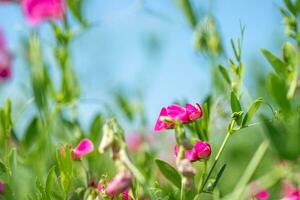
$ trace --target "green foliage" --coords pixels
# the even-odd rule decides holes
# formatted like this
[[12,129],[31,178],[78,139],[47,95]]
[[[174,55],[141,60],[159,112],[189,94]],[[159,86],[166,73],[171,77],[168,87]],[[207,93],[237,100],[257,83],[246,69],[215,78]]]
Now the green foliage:
[[160,171],[164,176],[167,180],[174,184],[176,187],[181,188],[181,179],[180,175],[175,168],[170,165],[166,162],[162,160],[157,159],[155,160],[156,164],[160,170]]

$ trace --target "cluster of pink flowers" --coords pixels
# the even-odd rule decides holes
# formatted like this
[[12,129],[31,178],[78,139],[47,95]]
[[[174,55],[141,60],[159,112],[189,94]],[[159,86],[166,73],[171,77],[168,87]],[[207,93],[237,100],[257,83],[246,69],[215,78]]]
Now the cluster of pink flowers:
[[[203,142],[199,140],[199,141],[196,142],[192,149],[189,149],[185,150],[185,158],[192,162],[204,159],[210,156],[211,154],[211,147],[208,143],[204,142]],[[174,147],[174,154],[176,158],[178,155],[178,147],[176,144]]]
[[12,60],[12,56],[8,50],[6,44],[3,32],[0,29],[0,80],[6,80],[11,77]]
[[[200,106],[197,102],[195,106],[194,106],[190,104],[186,104],[186,106],[184,107],[175,104],[165,107],[164,106],[161,110],[154,129],[156,131],[161,131],[167,129],[174,128],[175,122],[177,120],[182,123],[188,123],[196,120],[202,117],[203,113],[201,106]],[[164,117],[168,119],[169,119],[169,121],[163,119]]]
[[[122,198],[128,200],[133,199],[128,195],[129,189],[127,189],[131,186],[133,177],[132,178],[132,174],[128,171],[121,171],[114,177],[109,181],[105,189],[105,193],[108,195],[113,197],[122,194],[124,198]],[[73,158],[76,159],[80,159],[84,156],[94,151],[94,146],[92,142],[89,139],[85,138],[86,139],[82,139],[76,147],[72,149],[71,153]],[[98,192],[102,192],[103,188],[100,182],[97,186]]]

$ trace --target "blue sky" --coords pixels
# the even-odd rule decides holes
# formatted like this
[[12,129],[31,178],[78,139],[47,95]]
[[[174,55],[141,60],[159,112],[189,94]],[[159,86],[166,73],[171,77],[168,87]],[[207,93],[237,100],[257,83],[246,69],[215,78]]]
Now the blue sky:
[[[193,33],[185,22],[174,0],[146,0],[142,1],[136,0],[88,0],[85,9],[85,16],[96,25],[73,42],[72,47],[73,62],[81,84],[82,84],[83,98],[95,98],[108,101],[112,90],[120,87],[132,94],[138,90],[143,92],[147,112],[153,122],[161,107],[169,104],[178,99],[187,98],[192,102],[201,101],[210,89],[210,72],[209,63],[206,58],[197,54],[193,50]],[[276,5],[282,5],[281,1],[260,0],[215,0],[210,2],[210,7],[218,22],[224,44],[227,51],[229,50],[229,40],[240,35],[240,22],[246,26],[243,48],[244,60],[248,69],[252,67],[246,64],[255,59],[262,59],[259,49],[263,47],[273,50],[278,54],[280,43],[284,38],[283,34],[284,24]],[[24,103],[30,97],[28,87],[28,73],[26,67],[19,58],[21,37],[28,33],[29,27],[24,20],[22,14],[16,5],[0,5],[0,26],[5,32],[10,48],[16,55],[14,66],[15,75],[10,82],[0,87],[2,101],[7,96],[21,96]],[[87,104],[80,107],[81,112],[85,113],[83,121],[89,121],[91,116],[101,107]],[[51,47],[51,36],[47,24],[40,27],[44,45]],[[201,0],[197,6],[202,11],[208,8],[207,1]],[[47,62],[54,64],[50,56]]]

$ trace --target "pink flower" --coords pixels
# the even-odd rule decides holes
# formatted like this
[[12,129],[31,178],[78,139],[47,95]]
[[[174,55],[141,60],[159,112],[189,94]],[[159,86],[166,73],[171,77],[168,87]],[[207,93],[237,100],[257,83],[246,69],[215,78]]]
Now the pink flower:
[[0,194],[4,194],[5,190],[5,183],[4,182],[0,180]]
[[94,149],[93,143],[88,139],[84,139],[82,140],[81,140],[79,144],[73,149],[72,150],[72,157],[74,158],[79,159],[83,156],[92,152]]
[[129,189],[128,188],[126,189],[125,190],[123,193],[122,191],[122,200],[133,200],[133,199],[129,194]]
[[6,80],[11,77],[11,71],[12,61],[12,57],[6,46],[6,44],[3,32],[0,29],[0,80]]
[[270,198],[270,193],[267,191],[269,190],[263,189],[261,190],[255,194],[255,198],[259,200],[266,200]]
[[[182,123],[188,123],[196,120],[202,117],[203,113],[202,109],[198,103],[194,106],[190,104],[186,104],[185,108],[175,104],[171,105],[166,108],[164,107],[162,108],[156,123],[154,130],[157,131],[161,131],[167,129],[173,128],[175,124],[174,120],[178,120]],[[161,118],[165,117],[170,119],[172,121],[168,122],[166,121]]]
[[22,8],[27,20],[33,25],[36,25],[40,23],[45,20],[47,20],[62,19],[66,9],[65,0],[22,0],[21,5],[22,3]]
[[[189,150],[185,150],[185,155],[186,159],[187,159],[193,162],[194,161],[196,161],[209,157],[211,153],[211,147],[208,143],[204,142],[203,142],[199,140],[199,141],[196,142],[193,148]],[[174,148],[174,154],[176,158],[178,155],[178,147],[176,144]]]
[[115,177],[114,176],[108,184],[105,190],[106,194],[110,196],[115,196],[122,193],[123,192],[128,188],[130,187],[132,182],[132,178],[133,178],[130,172],[128,171],[121,171],[123,172],[119,172]]
[[300,189],[296,187],[295,188],[289,180],[285,180],[283,183],[282,191],[283,195],[283,198],[280,200],[300,200]]

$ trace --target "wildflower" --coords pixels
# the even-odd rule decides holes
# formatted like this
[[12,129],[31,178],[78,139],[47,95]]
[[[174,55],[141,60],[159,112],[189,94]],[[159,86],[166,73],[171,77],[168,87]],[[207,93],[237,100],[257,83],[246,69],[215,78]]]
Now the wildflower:
[[5,183],[4,182],[0,180],[0,194],[4,194],[5,190]]
[[115,196],[122,193],[123,192],[128,188],[131,186],[132,180],[132,174],[128,171],[123,171],[121,172],[120,172],[114,177],[112,179],[107,185],[106,190],[105,188],[105,193],[110,196]]
[[282,192],[283,198],[280,200],[300,200],[300,189],[294,186],[293,186],[291,182],[287,180],[286,179],[283,183]]
[[11,73],[12,57],[6,46],[5,39],[2,31],[0,29],[0,80],[7,80],[11,75]]
[[130,135],[130,137],[128,139],[128,148],[133,151],[138,151],[140,148],[143,142],[143,138],[141,134],[132,134],[134,135]]
[[21,2],[22,8],[27,20],[33,25],[36,25],[40,23],[45,20],[47,20],[62,19],[66,9],[65,0],[22,0]]
[[263,189],[259,191],[255,194],[255,198],[259,200],[266,200],[270,198],[270,193],[267,191],[269,190]]
[[167,129],[174,128],[175,124],[175,120],[177,120],[182,123],[188,123],[196,120],[202,117],[203,113],[201,107],[197,102],[195,106],[194,106],[190,104],[186,104],[185,108],[175,104],[169,106],[165,108],[165,107],[162,108],[156,123],[154,131],[161,131]]
[[75,158],[79,159],[83,156],[92,152],[94,149],[93,143],[88,139],[84,139],[82,140],[81,140],[79,144],[73,149],[72,150],[72,157]]
[[[192,149],[189,149],[185,150],[185,155],[186,159],[187,159],[193,162],[196,161],[203,159],[204,159],[210,156],[211,152],[211,148],[209,144],[205,142],[203,142],[199,140],[199,141],[196,142]],[[176,158],[178,155],[178,147],[176,144],[174,148],[174,154]]]

